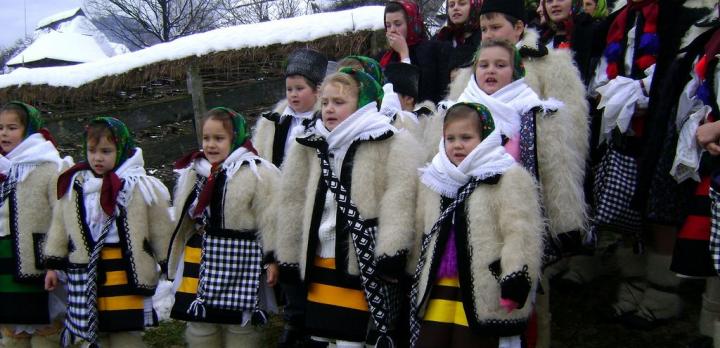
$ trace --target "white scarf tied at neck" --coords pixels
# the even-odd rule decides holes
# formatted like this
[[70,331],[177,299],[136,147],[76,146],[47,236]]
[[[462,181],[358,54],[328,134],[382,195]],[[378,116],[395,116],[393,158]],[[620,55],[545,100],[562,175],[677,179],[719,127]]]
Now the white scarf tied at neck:
[[312,131],[325,139],[328,145],[328,150],[333,156],[332,164],[336,175],[339,175],[338,169],[339,169],[349,146],[355,141],[362,140],[366,140],[377,137],[389,132],[396,133],[399,131],[390,123],[390,119],[377,111],[377,103],[371,102],[356,111],[330,131],[325,127],[321,120],[316,121]]
[[491,112],[496,128],[501,129],[502,134],[508,137],[512,137],[518,133],[520,129],[520,116],[529,112],[533,109],[539,107],[545,112],[556,111],[565,104],[555,99],[541,100],[537,94],[526,84],[524,78],[516,80],[490,95],[484,92],[478,85],[473,74],[462,94],[458,99],[458,102],[469,102],[478,103],[486,106]]
[[39,133],[35,133],[26,138],[14,148],[11,152],[4,156],[0,156],[0,174],[6,175],[8,179],[18,182],[24,181],[28,174],[38,166],[47,162],[56,163],[58,171],[62,170],[65,164],[70,164],[71,160],[69,158],[61,159],[57,150],[53,144],[47,140]]
[[515,159],[507,153],[502,145],[501,131],[497,129],[492,132],[475,147],[457,167],[451,162],[446,153],[444,138],[439,145],[439,150],[430,164],[420,170],[420,181],[433,191],[438,193],[445,197],[452,198],[456,197],[459,189],[466,184],[474,177],[481,180],[504,173],[516,163]]

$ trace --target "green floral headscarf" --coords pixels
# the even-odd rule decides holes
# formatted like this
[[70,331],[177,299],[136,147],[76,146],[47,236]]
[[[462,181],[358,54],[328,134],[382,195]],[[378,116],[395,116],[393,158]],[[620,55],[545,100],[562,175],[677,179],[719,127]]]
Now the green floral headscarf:
[[25,121],[25,128],[24,139],[31,135],[38,132],[42,128],[44,124],[39,111],[34,107],[28,104],[18,101],[12,101],[7,104],[17,105],[22,108],[26,111],[27,117]]
[[209,111],[222,111],[230,115],[232,120],[233,128],[233,140],[230,151],[231,152],[242,146],[247,140],[250,136],[249,128],[245,120],[244,116],[229,108],[223,107],[215,107]]
[[465,102],[455,103],[452,107],[450,107],[446,113],[446,115],[450,113],[450,111],[460,106],[465,106],[470,108],[476,111],[480,117],[482,125],[482,135],[481,133],[483,139],[487,138],[495,129],[494,121],[491,113],[485,105],[477,103]]
[[350,59],[358,61],[362,65],[364,72],[368,74],[374,78],[381,86],[384,82],[384,77],[379,63],[375,59],[365,56],[356,55],[352,55],[344,58],[345,59]]
[[348,67],[343,67],[338,72],[347,74],[353,77],[359,83],[358,108],[359,109],[372,102],[379,102],[382,100],[384,93],[379,83],[371,76],[363,71],[356,70]]
[[[113,141],[116,145],[117,149],[117,153],[114,170],[116,169],[130,157],[134,152],[135,145],[134,140],[127,126],[117,118],[104,116],[100,116],[93,119],[89,122],[88,126],[97,125],[104,125],[111,132]],[[87,129],[84,135],[84,148],[83,154],[87,162]]]

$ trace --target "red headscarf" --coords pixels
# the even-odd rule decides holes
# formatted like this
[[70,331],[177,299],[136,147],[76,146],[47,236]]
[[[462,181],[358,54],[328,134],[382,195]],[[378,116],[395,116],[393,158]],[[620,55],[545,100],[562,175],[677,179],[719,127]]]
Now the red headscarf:
[[[407,28],[406,41],[409,48],[426,39],[426,32],[418,4],[413,1],[409,0],[394,0],[387,3],[398,3],[403,9],[408,20]],[[399,60],[398,53],[391,49],[382,56],[380,63],[381,67],[385,68],[390,62]]]

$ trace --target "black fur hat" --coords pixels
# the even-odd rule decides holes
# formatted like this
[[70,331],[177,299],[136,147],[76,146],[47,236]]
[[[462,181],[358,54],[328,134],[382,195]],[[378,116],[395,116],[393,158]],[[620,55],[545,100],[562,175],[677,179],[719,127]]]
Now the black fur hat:
[[386,82],[393,84],[393,88],[396,93],[412,97],[416,99],[418,98],[419,90],[419,81],[420,73],[419,68],[414,65],[405,63],[391,63],[386,66],[385,71],[384,71]]
[[321,83],[325,76],[328,63],[327,58],[321,53],[317,51],[309,49],[299,49],[292,52],[289,56],[285,76],[300,75],[305,77],[317,85]]
[[527,21],[524,0],[485,0],[482,5],[480,12],[480,16],[481,15],[494,12],[509,15],[520,20],[524,23]]

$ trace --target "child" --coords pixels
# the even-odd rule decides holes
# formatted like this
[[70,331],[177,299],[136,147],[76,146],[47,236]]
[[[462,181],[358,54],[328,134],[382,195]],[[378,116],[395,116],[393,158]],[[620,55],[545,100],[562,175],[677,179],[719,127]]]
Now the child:
[[145,327],[157,325],[157,317],[152,306],[152,299],[159,277],[158,264],[165,265],[170,228],[169,191],[158,179],[145,173],[142,149],[135,147],[129,130],[120,120],[110,117],[96,117],[86,127],[84,147],[85,160],[68,169],[59,177],[57,187],[58,204],[54,210],[52,223],[45,247],[48,271],[45,282],[48,289],[55,287],[57,282],[54,270],[65,270],[68,277],[68,307],[62,339],[63,346],[73,343],[77,337],[94,345],[100,344],[104,347],[145,347],[140,333]]
[[422,135],[424,127],[428,120],[428,117],[436,112],[435,106],[431,101],[426,101],[416,107],[416,103],[418,96],[419,70],[416,66],[404,63],[389,63],[385,70],[385,76],[387,83],[383,87],[384,94],[381,107],[380,112],[391,118],[393,125],[399,129],[407,129],[418,141],[422,141]]
[[286,99],[278,103],[272,112],[262,114],[263,117],[258,120],[253,137],[259,156],[271,162],[276,166],[280,167],[289,148],[295,137],[302,134],[306,125],[313,121],[314,115],[317,108],[318,92],[318,87],[325,75],[328,62],[324,55],[314,50],[306,49],[299,49],[289,55],[285,76],[286,94]]
[[379,60],[381,66],[384,70],[390,62],[402,62],[420,67],[419,100],[430,100],[436,103],[440,100],[448,82],[449,73],[439,64],[442,49],[439,41],[427,41],[426,31],[418,5],[413,0],[400,0],[396,1],[390,1],[386,4],[384,19],[386,36],[390,49],[385,52]]
[[502,132],[496,126],[489,110],[482,105],[474,103],[458,103],[450,108],[444,116],[443,134],[438,153],[427,167],[421,170],[421,186],[418,194],[417,233],[416,242],[420,251],[411,296],[411,347],[522,347],[520,336],[527,326],[532,309],[532,297],[541,268],[543,224],[536,183],[531,174],[518,165],[502,146]]
[[229,108],[218,107],[207,112],[202,121],[203,140],[202,151],[195,152],[176,162],[176,170],[180,174],[175,192],[175,215],[178,221],[170,243],[168,278],[175,279],[175,303],[171,313],[171,318],[188,321],[186,339],[189,347],[261,347],[262,334],[252,326],[265,325],[267,317],[265,310],[273,305],[265,303],[266,295],[273,293],[266,286],[274,286],[277,280],[277,267],[274,263],[273,249],[274,241],[272,191],[279,175],[277,168],[257,155],[250,141],[247,126],[243,117]]
[[344,67],[347,67],[363,71],[371,76],[378,84],[382,85],[385,80],[382,69],[380,65],[375,59],[366,56],[353,55],[345,57],[338,62],[337,71]]
[[[299,268],[300,276],[308,286],[308,299],[306,315],[306,329],[314,341],[332,341],[343,347],[365,347],[371,316],[380,335],[378,346],[389,347],[387,331],[392,327],[392,318],[377,312],[395,314],[388,302],[389,296],[375,292],[385,283],[378,278],[397,280],[402,274],[407,253],[412,243],[416,180],[415,172],[422,160],[417,152],[418,144],[406,131],[398,133],[387,117],[377,112],[377,102],[382,96],[382,90],[371,76],[361,71],[345,68],[325,78],[321,89],[322,119],[316,121],[306,136],[297,139],[284,166],[278,198],[282,203],[278,216],[278,230],[295,233],[278,240],[277,256],[282,268],[289,274]],[[382,302],[368,306],[368,297]],[[375,274],[365,273],[374,270]]]
[[59,320],[64,312],[63,300],[55,293],[46,293],[43,288],[45,256],[42,252],[43,242],[50,225],[53,207],[56,203],[55,188],[58,174],[68,165],[60,157],[53,143],[44,136],[50,134],[43,128],[39,110],[22,102],[12,101],[0,109],[0,214],[0,260],[9,267],[3,268],[1,276],[4,280],[0,297],[0,323],[3,347],[56,347],[61,324]]

